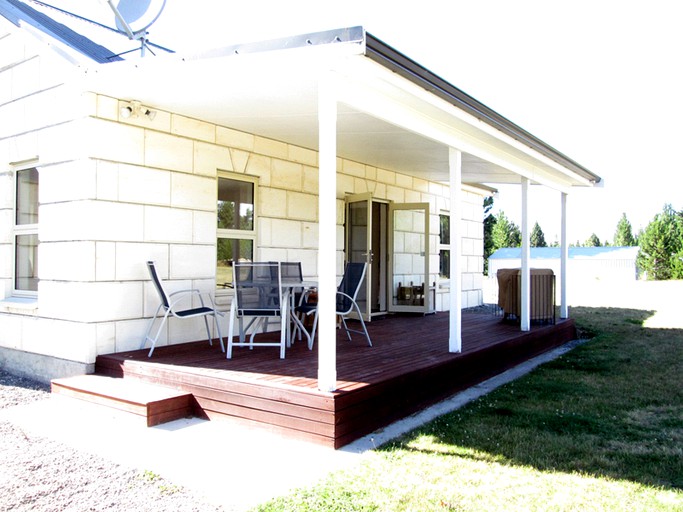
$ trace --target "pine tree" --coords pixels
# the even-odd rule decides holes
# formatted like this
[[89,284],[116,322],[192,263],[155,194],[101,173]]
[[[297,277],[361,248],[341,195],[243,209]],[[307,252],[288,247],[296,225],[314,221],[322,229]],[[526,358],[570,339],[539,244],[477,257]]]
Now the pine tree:
[[632,228],[631,224],[628,220],[625,213],[623,213],[621,218],[618,222],[614,239],[614,246],[633,246],[637,245],[636,239],[634,237],[632,233]]
[[638,238],[640,249],[637,259],[637,263],[641,271],[645,273],[648,279],[658,280],[677,279],[683,278],[683,212],[675,212],[670,204],[666,204],[662,213],[658,213]]
[[544,234],[538,222],[536,222],[533,227],[530,237],[530,247],[547,247],[547,243],[546,243]]
[[493,205],[493,197],[486,197],[483,204],[484,208],[484,275],[488,275],[488,258],[495,250],[492,236],[492,232],[496,222],[496,217],[491,212]]
[[518,226],[506,217],[503,211],[500,211],[496,216],[494,225],[491,234],[493,245],[493,251],[494,251],[500,248],[513,247],[519,247],[521,244],[521,234]]
[[588,238],[584,244],[584,247],[599,247],[602,245],[600,241],[600,240],[595,233],[592,233],[590,237]]

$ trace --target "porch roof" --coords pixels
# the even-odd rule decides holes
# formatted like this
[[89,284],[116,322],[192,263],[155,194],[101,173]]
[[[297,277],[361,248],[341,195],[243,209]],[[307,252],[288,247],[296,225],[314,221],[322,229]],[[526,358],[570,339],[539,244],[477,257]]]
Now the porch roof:
[[125,99],[141,101],[145,105],[311,149],[318,150],[318,87],[322,76],[335,82],[338,101],[337,141],[338,155],[355,161],[436,181],[449,181],[448,147],[463,151],[463,182],[473,184],[520,183],[521,177],[566,192],[573,186],[592,186],[600,181],[600,177],[368,33],[360,26],[274,40],[230,46],[191,55],[176,54],[93,66],[85,72],[89,90]]

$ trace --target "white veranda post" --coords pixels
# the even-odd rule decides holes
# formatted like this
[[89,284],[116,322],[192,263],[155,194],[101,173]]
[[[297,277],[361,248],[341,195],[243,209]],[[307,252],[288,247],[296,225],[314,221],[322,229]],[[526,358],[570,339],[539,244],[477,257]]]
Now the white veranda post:
[[530,243],[528,213],[529,179],[522,176],[522,207],[521,234],[522,238],[521,257],[521,315],[520,322],[522,331],[530,331]]
[[318,94],[319,144],[319,228],[318,261],[318,313],[319,317],[318,368],[318,388],[323,391],[332,391],[336,389],[336,336],[335,313],[336,281],[336,141],[337,106],[333,77],[328,75],[320,79]]
[[461,234],[462,174],[462,152],[456,149],[449,147],[450,204],[450,262],[449,266],[450,280],[449,331],[449,352],[461,352],[462,342],[462,313]]
[[561,299],[560,304],[560,318],[565,319],[569,317],[568,299],[567,290],[567,276],[568,254],[567,225],[567,203],[568,195],[564,191],[561,195],[561,255],[560,278]]

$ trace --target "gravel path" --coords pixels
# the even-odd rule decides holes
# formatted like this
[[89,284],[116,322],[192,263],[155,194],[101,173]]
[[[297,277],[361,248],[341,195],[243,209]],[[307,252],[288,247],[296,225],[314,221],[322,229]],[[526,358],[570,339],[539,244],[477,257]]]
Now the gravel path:
[[[152,473],[124,467],[93,455],[82,452],[46,438],[30,435],[10,422],[0,420],[0,511],[167,511],[222,511],[223,509],[207,503],[191,492],[163,479]],[[49,388],[39,383],[11,375],[0,369],[0,409],[7,408],[49,398]]]

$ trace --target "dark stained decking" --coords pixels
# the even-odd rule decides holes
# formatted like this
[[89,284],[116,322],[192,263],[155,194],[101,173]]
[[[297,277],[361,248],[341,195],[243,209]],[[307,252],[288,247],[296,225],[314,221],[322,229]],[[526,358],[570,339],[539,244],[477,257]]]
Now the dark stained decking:
[[191,392],[195,399],[195,414],[213,419],[231,417],[249,425],[267,426],[288,435],[321,443],[337,448],[449,395],[501,372],[523,361],[575,338],[575,326],[573,320],[562,320],[553,325],[541,326],[533,325],[530,332],[520,332],[519,327],[492,315],[463,313],[462,352],[454,355],[448,352],[448,315],[443,313],[428,316],[392,316],[371,322],[368,326],[374,347],[368,347],[362,335],[353,335],[353,340],[348,342],[342,330],[337,335],[337,365],[338,389],[331,393],[317,391],[317,350],[308,351],[305,341],[298,341],[287,350],[286,359],[280,361],[277,347],[236,348],[231,361],[226,359],[217,341],[211,346],[205,341],[156,348],[152,358],[147,358],[147,350],[97,356],[96,373],[109,376],[135,378]]

